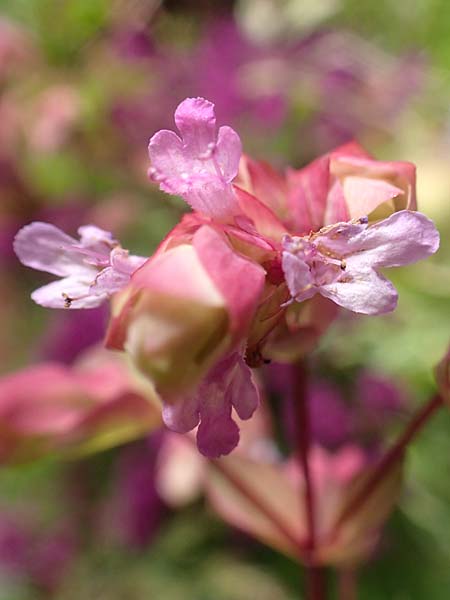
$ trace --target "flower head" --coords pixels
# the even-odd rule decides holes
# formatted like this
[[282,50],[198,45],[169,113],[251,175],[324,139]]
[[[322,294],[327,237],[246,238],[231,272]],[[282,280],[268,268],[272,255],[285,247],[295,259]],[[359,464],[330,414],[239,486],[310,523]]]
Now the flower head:
[[27,266],[59,276],[61,279],[39,288],[32,293],[33,300],[38,304],[52,308],[92,308],[98,306],[109,297],[127,284],[132,273],[144,262],[144,258],[131,255],[113,238],[112,234],[92,225],[79,227],[80,240],[73,238],[49,223],[34,222],[20,229],[14,241],[14,249],[21,262]]
[[[228,453],[238,444],[239,432],[233,418],[233,408],[241,419],[249,419],[258,404],[258,394],[249,369],[264,363],[263,353],[275,338],[275,355],[291,358],[292,347],[283,338],[291,336],[294,346],[310,349],[336,315],[336,305],[355,312],[375,315],[394,310],[398,296],[394,286],[381,275],[380,268],[407,265],[436,252],[440,238],[432,222],[415,211],[415,169],[410,163],[382,163],[374,160],[353,142],[284,177],[266,165],[244,157],[237,176],[242,147],[237,133],[228,127],[217,128],[213,104],[202,98],[187,98],[175,110],[175,121],[181,136],[163,129],[149,140],[150,176],[165,192],[181,195],[193,209],[164,239],[154,256],[147,260],[128,255],[108,233],[91,226],[81,228],[79,242],[49,224],[35,223],[19,231],[14,246],[23,264],[61,276],[62,280],[38,289],[32,297],[44,306],[90,308],[117,292],[107,339],[108,347],[127,351],[141,371],[150,379],[163,400],[163,419],[172,430],[186,432],[196,428],[200,451],[210,457]],[[309,310],[297,312],[294,303],[309,301]],[[298,343],[306,330],[309,338]]]

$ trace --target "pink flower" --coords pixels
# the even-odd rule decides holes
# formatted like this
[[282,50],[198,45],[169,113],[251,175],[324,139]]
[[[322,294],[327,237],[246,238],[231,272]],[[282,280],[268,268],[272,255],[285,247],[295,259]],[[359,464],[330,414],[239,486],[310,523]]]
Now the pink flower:
[[91,225],[80,227],[78,231],[80,237],[79,241],[71,237],[53,225],[41,222],[35,222],[24,227],[18,232],[14,241],[14,249],[22,264],[39,270],[48,272],[63,278],[35,290],[32,294],[32,299],[40,305],[52,308],[92,308],[98,306],[109,297],[127,284],[132,273],[144,262],[144,258],[131,255],[123,249],[110,233]]
[[216,122],[213,104],[202,98],[185,99],[178,107],[175,113],[175,122],[181,134],[181,138],[171,131],[165,130],[160,131],[151,138],[149,146],[149,153],[152,165],[149,170],[150,177],[159,184],[161,189],[167,193],[181,195],[193,209],[213,218],[221,220],[230,218],[238,207],[231,183],[237,174],[242,147],[239,137],[233,129],[225,126],[216,131]]
[[368,225],[367,219],[362,218],[357,221],[336,224],[304,237],[286,236],[283,241],[282,264],[289,290],[294,300],[301,302],[319,293],[342,307],[355,312],[367,314],[380,314],[394,310],[398,296],[394,286],[379,273],[379,268],[401,266],[413,263],[435,253],[439,246],[439,235],[432,222],[419,212],[401,211],[373,225]]
[[209,456],[218,456],[229,452],[239,441],[238,429],[231,416],[233,407],[242,419],[249,419],[258,405],[258,394],[252,380],[250,370],[242,358],[242,347],[263,290],[265,273],[260,266],[234,252],[222,233],[204,224],[192,235],[189,244],[185,241],[158,253],[131,277],[130,284],[117,298],[107,342],[110,347],[127,350],[141,370],[150,377],[164,402],[163,419],[170,429],[180,432],[190,431],[200,423],[197,435],[200,451]]
[[236,179],[241,146],[237,133],[222,126],[217,134],[213,104],[201,98],[183,100],[175,112],[175,120],[182,137],[166,130],[153,135],[148,148],[152,164],[149,173],[165,192],[180,194],[194,210],[163,241],[154,257],[132,276],[129,286],[118,297],[109,336],[109,345],[129,352],[140,369],[149,376],[164,400],[164,420],[171,429],[185,433],[198,426],[197,438],[200,450],[211,457],[228,453],[238,443],[238,430],[232,419],[233,407],[242,419],[251,416],[258,402],[247,366],[260,366],[264,345],[291,314],[289,297],[301,302],[319,294],[353,311],[376,315],[394,309],[397,296],[394,287],[377,272],[380,267],[405,265],[429,255],[438,248],[438,235],[433,225],[424,216],[407,209],[369,227],[366,213],[388,206],[414,208],[414,167],[408,163],[377,163],[353,143],[284,178],[263,164],[244,158],[240,176]]
[[55,452],[66,454],[77,454],[109,447],[143,436],[150,431],[159,427],[161,422],[155,393],[150,386],[142,385],[120,356],[104,351],[91,353],[71,368],[55,363],[44,363],[24,369],[0,378],[0,427],[2,434],[0,449],[0,464],[7,464],[28,461]]
[[197,444],[201,453],[212,458],[227,454],[236,447],[239,441],[239,428],[231,416],[233,407],[241,419],[245,420],[250,418],[258,406],[259,400],[258,390],[252,380],[251,371],[242,358],[238,353],[233,353],[214,366],[193,393],[186,395],[173,404],[166,404],[163,411],[163,419],[166,425],[172,430],[181,433],[187,433],[199,425],[197,432]]

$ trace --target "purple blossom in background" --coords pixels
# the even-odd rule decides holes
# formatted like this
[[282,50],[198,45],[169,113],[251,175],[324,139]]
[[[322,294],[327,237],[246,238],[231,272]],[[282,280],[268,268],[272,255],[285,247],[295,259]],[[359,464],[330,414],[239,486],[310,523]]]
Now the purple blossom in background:
[[106,512],[106,518],[104,522],[105,534],[107,538],[111,537],[132,548],[138,550],[150,543],[158,528],[164,513],[164,506],[156,489],[155,471],[158,452],[161,442],[161,435],[156,434],[142,442],[138,442],[123,449],[120,454],[115,469],[110,496],[102,510]]
[[[338,448],[348,443],[349,438],[371,449],[377,449],[386,429],[405,413],[407,404],[404,391],[387,378],[375,373],[363,370],[354,379],[351,384],[341,385],[330,380],[313,377],[308,386],[308,395],[311,414],[312,441],[330,449]],[[296,440],[295,413],[294,380],[296,376],[296,365],[271,364],[266,370],[269,389],[281,400],[283,425],[292,442]]]
[[49,531],[30,523],[28,516],[12,516],[3,513],[0,518],[0,570],[6,574],[24,583],[32,584],[46,593],[50,594],[55,591],[65,576],[76,551],[76,541],[73,532],[66,527],[53,528]]
[[41,360],[61,362],[67,364],[71,364],[83,350],[101,341],[105,335],[109,314],[109,309],[105,304],[87,311],[61,311],[52,315],[44,334],[37,344],[37,354]]

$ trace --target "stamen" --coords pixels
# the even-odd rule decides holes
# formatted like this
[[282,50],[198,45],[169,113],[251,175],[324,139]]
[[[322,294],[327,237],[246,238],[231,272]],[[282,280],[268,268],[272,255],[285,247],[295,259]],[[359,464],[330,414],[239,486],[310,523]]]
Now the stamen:
[[64,308],[70,308],[72,303],[74,299],[68,296],[68,294],[64,293],[62,293],[62,295],[64,302]]

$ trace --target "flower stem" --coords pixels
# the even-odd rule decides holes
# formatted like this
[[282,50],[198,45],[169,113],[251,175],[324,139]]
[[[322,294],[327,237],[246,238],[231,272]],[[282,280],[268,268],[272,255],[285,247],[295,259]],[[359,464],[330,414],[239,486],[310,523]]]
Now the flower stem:
[[311,429],[310,413],[308,399],[308,384],[307,369],[304,361],[298,361],[295,366],[294,377],[294,396],[296,420],[297,442],[297,450],[304,481],[304,497],[307,531],[307,538],[302,546],[306,554],[306,599],[311,600],[324,600],[325,594],[324,569],[314,565],[314,554],[316,546],[316,523],[314,489],[310,469]]
[[431,417],[443,404],[443,399],[440,395],[435,395],[421,408],[411,420],[399,438],[381,459],[371,475],[340,516],[335,526],[335,531],[342,526],[345,521],[359,510],[375,490],[384,477],[403,455],[407,447]]
[[358,595],[357,592],[357,575],[355,570],[350,568],[344,568],[338,571],[338,594],[339,600],[357,600]]

